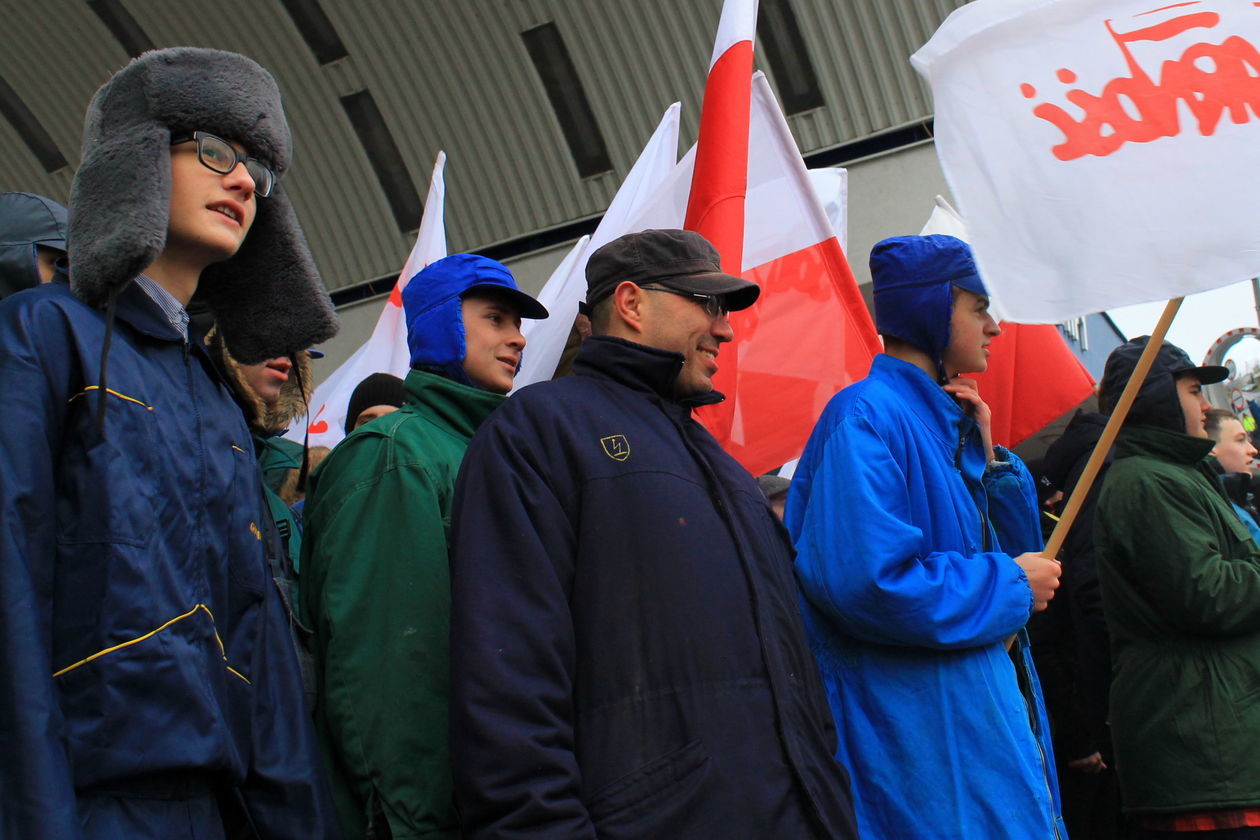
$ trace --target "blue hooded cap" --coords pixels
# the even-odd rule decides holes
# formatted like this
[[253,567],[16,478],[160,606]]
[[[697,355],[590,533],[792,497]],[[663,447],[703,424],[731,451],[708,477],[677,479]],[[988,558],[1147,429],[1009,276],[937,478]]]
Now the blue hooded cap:
[[929,354],[940,369],[942,356],[949,343],[954,286],[982,295],[988,294],[977,270],[970,246],[954,236],[936,234],[927,236],[904,236],[885,239],[874,246],[870,258],[876,329],[880,334],[901,340]]
[[411,367],[436,372],[462,384],[473,386],[462,365],[466,353],[465,334],[462,313],[462,298],[472,291],[493,291],[514,303],[524,318],[541,319],[548,317],[548,311],[536,300],[518,289],[509,269],[497,261],[475,254],[455,254],[436,261],[418,272],[403,289],[402,301],[406,323]]

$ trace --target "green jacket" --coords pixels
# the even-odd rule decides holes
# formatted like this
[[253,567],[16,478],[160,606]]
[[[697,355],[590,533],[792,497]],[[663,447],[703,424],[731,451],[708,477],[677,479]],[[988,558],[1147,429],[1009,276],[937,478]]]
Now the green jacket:
[[469,440],[479,425],[505,398],[414,369],[406,376],[407,405],[360,428],[343,440],[314,472],[305,508],[300,605],[311,629],[318,671],[317,721],[346,838],[364,838],[383,815],[395,840],[459,837],[448,752],[449,576],[447,545],[454,482]]
[[276,436],[263,437],[255,433],[253,440],[256,455],[264,481],[264,496],[280,533],[281,540],[292,564],[294,577],[300,568],[301,544],[301,529],[292,511],[279,495],[279,491],[291,470],[302,468],[303,446],[287,439]]
[[1260,551],[1228,501],[1211,465],[1205,460],[1213,441],[1149,426],[1133,426],[1120,431],[1116,455],[1098,501],[1096,524],[1098,570],[1114,658],[1110,708],[1117,764],[1127,811],[1154,814],[1260,806]]

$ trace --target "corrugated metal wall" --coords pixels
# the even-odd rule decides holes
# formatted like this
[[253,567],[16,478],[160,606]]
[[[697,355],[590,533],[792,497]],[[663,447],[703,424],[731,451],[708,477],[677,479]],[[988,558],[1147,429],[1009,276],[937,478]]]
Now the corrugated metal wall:
[[[155,45],[193,44],[235,50],[253,56],[273,72],[282,86],[297,145],[296,163],[284,186],[295,201],[329,288],[335,290],[396,271],[411,244],[411,234],[400,230],[339,99],[361,89],[370,89],[403,156],[414,189],[423,197],[435,152],[447,150],[447,233],[453,250],[480,248],[602,213],[666,106],[683,100],[682,141],[694,141],[705,74],[722,0],[346,0],[321,0],[322,7],[348,50],[348,57],[320,67],[279,0],[220,0],[213,5],[150,0],[121,0]],[[906,59],[962,0],[791,0],[826,105],[789,119],[803,152],[807,154],[921,120],[931,114],[930,97]],[[16,90],[75,167],[83,111],[93,90],[127,57],[84,0],[5,0],[6,26],[0,29],[0,75]],[[578,174],[556,119],[520,36],[521,31],[551,21],[564,39],[607,146],[614,171],[582,179]],[[0,189],[26,189],[66,200],[72,172],[46,173],[5,120],[0,120]]]

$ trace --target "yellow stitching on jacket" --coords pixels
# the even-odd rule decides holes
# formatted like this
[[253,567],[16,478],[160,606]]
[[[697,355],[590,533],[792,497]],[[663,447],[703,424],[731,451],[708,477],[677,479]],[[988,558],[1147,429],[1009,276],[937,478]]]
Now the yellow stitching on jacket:
[[247,684],[252,685],[251,681],[243,675],[234,669],[229,665],[225,665],[226,670],[239,678]]
[[199,610],[204,611],[211,619],[214,637],[221,651],[221,655],[225,664],[225,668],[248,684],[252,685],[251,681],[228,664],[225,647],[214,624],[215,620],[213,613],[205,604],[197,604],[189,611],[168,621],[151,631],[137,638],[104,649],[53,673],[54,679],[68,672],[108,654],[148,639],[170,626],[193,615]]
[[[128,396],[109,388],[106,388],[106,393],[124,400],[141,406],[150,411],[154,411],[153,407],[135,398]],[[91,385],[69,398],[66,403],[72,402],[79,397],[83,396],[89,392],[99,390],[99,385]]]
[[232,449],[245,454],[245,450],[234,444],[232,444],[231,447]]
[[203,604],[197,605],[206,612],[211,618],[215,640],[220,648],[222,656],[225,662],[227,661],[226,650],[221,638],[217,632],[217,621],[209,608]]

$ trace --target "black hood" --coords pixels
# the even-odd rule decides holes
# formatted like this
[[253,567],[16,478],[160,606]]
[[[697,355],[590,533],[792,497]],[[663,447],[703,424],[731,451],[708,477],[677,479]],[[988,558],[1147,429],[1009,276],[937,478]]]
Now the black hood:
[[1048,449],[1042,461],[1041,473],[1051,486],[1066,493],[1070,491],[1069,480],[1073,478],[1074,468],[1091,453],[1101,436],[1108,419],[1106,415],[1078,410],[1062,434]]
[[0,300],[24,289],[36,287],[40,282],[35,246],[40,245],[66,252],[67,211],[64,206],[46,197],[24,192],[0,193]]
[[[1144,425],[1185,433],[1186,425],[1175,383],[1177,376],[1184,374],[1194,374],[1203,385],[1223,381],[1228,375],[1228,370],[1220,366],[1196,366],[1183,350],[1165,341],[1160,348],[1149,372],[1125,420],[1125,425]],[[1120,397],[1150,336],[1142,336],[1117,347],[1108,358],[1099,390],[1100,409],[1109,415]]]

